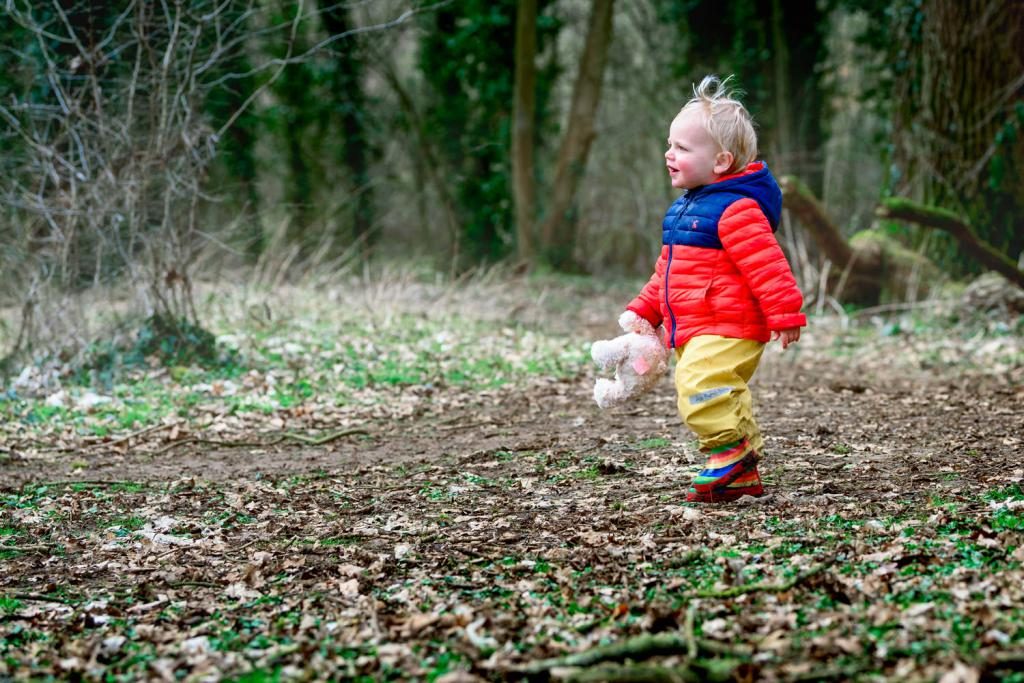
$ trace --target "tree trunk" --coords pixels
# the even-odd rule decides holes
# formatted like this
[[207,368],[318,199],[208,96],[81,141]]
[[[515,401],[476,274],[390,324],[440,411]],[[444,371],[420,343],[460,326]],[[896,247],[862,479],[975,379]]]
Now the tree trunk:
[[602,89],[602,83],[613,26],[612,20],[614,0],[593,0],[588,30],[573,93],[567,127],[557,156],[554,182],[546,217],[541,230],[542,248],[547,259],[556,268],[568,269],[574,265],[572,256],[576,235],[574,200],[579,181],[585,168],[590,146],[595,135],[594,123]]
[[536,34],[537,0],[520,0],[517,9],[513,127],[511,144],[512,152],[511,158],[518,258],[529,264],[534,258],[534,242],[533,238],[535,203],[534,162],[534,120],[536,105]]
[[461,229],[454,197],[449,190],[448,179],[442,176],[446,174],[446,169],[442,167],[441,156],[437,151],[430,136],[426,133],[422,118],[411,95],[401,82],[392,65],[382,54],[378,54],[376,60],[381,66],[381,72],[394,91],[419,147],[418,151],[424,161],[423,166],[431,185],[435,188],[445,221],[449,240],[449,256],[452,264],[458,260]]
[[794,172],[794,152],[791,134],[793,129],[792,119],[790,113],[790,98],[789,75],[790,71],[788,47],[783,28],[783,11],[780,0],[772,0],[771,13],[772,41],[774,56],[774,71],[773,86],[775,94],[776,126],[775,157],[781,169]]
[[[338,116],[342,135],[341,154],[350,176],[350,191],[353,197],[353,206],[350,235],[364,259],[375,239],[371,231],[373,222],[372,199],[369,170],[369,160],[371,156],[365,122],[366,99],[363,82],[363,65],[356,37],[350,36],[335,43],[336,62],[332,76],[333,92],[337,102],[335,109]],[[349,17],[349,9],[326,0],[319,0],[322,11],[322,20],[329,35],[340,35],[349,31],[353,27]]]

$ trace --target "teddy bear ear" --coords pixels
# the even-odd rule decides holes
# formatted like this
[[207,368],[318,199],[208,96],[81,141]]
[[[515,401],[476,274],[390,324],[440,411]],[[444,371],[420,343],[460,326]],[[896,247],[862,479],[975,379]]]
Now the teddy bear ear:
[[645,375],[650,369],[650,364],[644,356],[638,356],[633,359],[632,366],[635,372],[639,375]]

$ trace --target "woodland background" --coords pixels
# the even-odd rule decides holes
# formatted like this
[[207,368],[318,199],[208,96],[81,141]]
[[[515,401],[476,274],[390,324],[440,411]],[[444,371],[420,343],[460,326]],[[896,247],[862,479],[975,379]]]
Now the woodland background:
[[[975,275],[986,266],[951,234],[915,223],[877,217],[880,201],[895,196],[946,210],[988,244],[1009,278],[1024,247],[1024,6],[1012,0],[829,0],[709,2],[570,0],[399,2],[387,0],[281,2],[277,0],[77,3],[10,0],[0,11],[0,204],[0,298],[5,358],[77,353],[105,330],[86,311],[122,320],[155,317],[173,326],[196,323],[195,282],[241,281],[268,285],[313,272],[338,273],[391,260],[454,276],[490,262],[591,275],[643,276],[657,253],[661,212],[674,196],[663,174],[663,141],[668,123],[703,74],[733,75],[758,123],[761,152],[777,177],[792,176],[786,196],[796,218],[779,233],[813,309],[927,297],[927,284]],[[858,232],[877,245],[865,253],[846,242]],[[864,268],[875,282],[866,293],[855,285]]]
[[[1024,4],[1018,0],[769,1],[651,0],[301,0],[5,0],[0,14],[0,680],[407,680],[470,683],[492,680],[1024,681],[1024,276],[1018,264],[1024,245]],[[673,197],[662,159],[668,123],[706,73],[733,74],[760,128],[761,152],[784,189],[786,213],[778,234],[804,291],[810,323],[795,346],[768,345],[753,385],[767,447],[760,468],[769,495],[714,507],[684,503],[686,488],[705,460],[679,419],[669,381],[614,411],[594,407],[590,341],[616,335],[615,318],[649,274],[660,244],[660,218]]]

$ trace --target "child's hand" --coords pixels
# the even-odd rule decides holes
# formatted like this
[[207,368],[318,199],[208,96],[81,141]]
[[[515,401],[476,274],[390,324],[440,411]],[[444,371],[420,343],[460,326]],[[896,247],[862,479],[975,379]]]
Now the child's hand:
[[800,327],[796,327],[779,330],[775,330],[771,332],[771,341],[780,340],[783,350],[787,348],[789,344],[799,341],[801,329]]

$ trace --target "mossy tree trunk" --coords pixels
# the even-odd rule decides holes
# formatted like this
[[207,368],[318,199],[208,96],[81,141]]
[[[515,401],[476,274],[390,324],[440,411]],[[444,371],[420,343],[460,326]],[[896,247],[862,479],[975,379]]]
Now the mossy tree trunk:
[[838,300],[869,306],[878,303],[885,285],[883,274],[883,254],[875,242],[866,243],[859,248],[854,248],[843,235],[840,229],[828,216],[823,207],[807,186],[794,176],[784,176],[779,180],[784,196],[785,206],[791,214],[807,231],[822,253],[835,266],[830,278],[829,289]]
[[877,212],[880,217],[912,222],[925,227],[942,230],[956,239],[964,254],[970,256],[979,264],[1004,276],[1011,282],[1024,289],[1024,273],[1011,259],[980,239],[969,224],[951,212],[940,208],[925,206],[903,198],[889,198],[884,200]]
[[[819,201],[800,180],[792,176],[783,176],[780,180],[786,207],[790,213],[807,231],[821,252],[836,268],[829,280],[829,289],[838,300],[861,305],[874,305],[887,296],[891,298],[914,288],[907,284],[915,275],[927,284],[940,274],[936,265],[920,254],[911,251],[877,231],[865,231],[848,240],[837,225],[829,218]],[[954,238],[964,255],[983,267],[999,273],[1024,290],[1024,272],[1008,257],[980,238],[970,224],[950,211],[920,204],[904,198],[889,198],[884,200],[876,212],[879,217],[910,222],[928,228],[941,230]]]
[[[980,239],[1014,256],[1024,248],[1024,135],[1024,92],[1021,87],[1021,75],[1024,70],[1024,4],[1017,0],[902,0],[890,9],[895,20],[893,79],[892,156],[893,167],[892,194],[911,198],[922,205],[941,207],[967,219]],[[975,266],[960,248],[961,242],[944,235],[928,244],[928,254],[955,275],[973,271]],[[919,243],[924,237],[923,230],[917,234]]]

